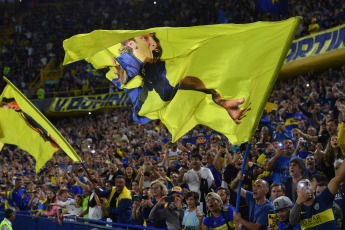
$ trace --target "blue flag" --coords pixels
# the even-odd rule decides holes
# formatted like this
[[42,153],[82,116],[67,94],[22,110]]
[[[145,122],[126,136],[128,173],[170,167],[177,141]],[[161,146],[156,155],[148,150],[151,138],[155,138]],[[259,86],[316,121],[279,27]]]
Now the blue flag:
[[285,15],[287,11],[288,5],[288,4],[287,0],[257,0],[257,4],[258,10],[264,11],[272,14]]

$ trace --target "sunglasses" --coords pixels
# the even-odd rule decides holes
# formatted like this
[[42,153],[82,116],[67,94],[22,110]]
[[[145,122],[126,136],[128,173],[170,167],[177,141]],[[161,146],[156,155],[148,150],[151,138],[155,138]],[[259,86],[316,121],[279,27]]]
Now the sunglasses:
[[155,190],[156,190],[160,188],[161,187],[156,186],[158,187],[153,187],[150,189]]
[[217,200],[216,198],[212,198],[210,199],[206,199],[206,203],[211,203]]

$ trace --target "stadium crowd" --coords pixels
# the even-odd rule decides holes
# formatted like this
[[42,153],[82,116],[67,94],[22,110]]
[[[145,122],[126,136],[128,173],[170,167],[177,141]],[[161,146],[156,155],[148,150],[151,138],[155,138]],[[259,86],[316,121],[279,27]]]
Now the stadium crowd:
[[[107,1],[72,1],[68,3],[62,3],[58,1],[43,0],[38,2],[30,1],[30,7],[25,3],[7,3],[1,2],[1,7],[5,13],[0,19],[0,25],[10,25],[10,40],[1,47],[0,60],[1,72],[6,76],[23,92],[30,98],[36,98],[36,88],[30,84],[39,76],[41,69],[45,68],[52,60],[54,69],[62,69],[61,65],[64,55],[62,44],[64,40],[76,34],[87,33],[97,29],[144,29],[163,26],[191,26],[213,24],[218,24],[218,8],[224,11],[226,20],[231,23],[249,23],[257,21],[268,21],[285,19],[294,16],[302,16],[303,20],[296,36],[301,37],[345,23],[345,3],[337,0],[304,1],[300,0],[289,1],[286,15],[275,15],[258,10],[256,1],[247,0],[241,1],[225,1],[221,0],[213,1],[185,1],[181,0],[171,1],[155,1],[151,0],[119,1],[115,0]],[[106,80],[94,76],[83,61],[64,67],[62,76],[57,83],[44,85],[45,97],[79,95],[82,91],[86,94],[91,93],[103,93],[113,89]]]
[[[310,74],[286,81],[280,81],[276,84],[269,101],[278,104],[278,108],[263,114],[258,130],[253,140],[244,176],[238,173],[242,167],[245,145],[234,146],[222,135],[203,126],[199,125],[175,143],[171,143],[171,136],[161,123],[156,121],[143,125],[136,124],[131,118],[130,107],[82,117],[68,117],[56,120],[55,125],[77,152],[90,172],[94,183],[93,185],[78,162],[74,163],[61,152],[57,152],[54,156],[38,174],[35,173],[34,159],[28,154],[14,146],[5,145],[0,155],[2,208],[12,207],[20,211],[30,211],[33,215],[56,217],[60,222],[65,214],[99,220],[109,217],[108,221],[172,229],[214,227],[212,218],[216,218],[219,227],[226,223],[219,218],[219,212],[224,212],[232,228],[241,224],[248,229],[256,227],[268,226],[268,216],[276,211],[282,224],[289,225],[288,211],[293,207],[309,207],[304,198],[309,195],[316,199],[324,194],[323,200],[330,201],[330,206],[322,203],[322,211],[333,210],[336,219],[325,224],[336,223],[339,229],[343,229],[342,214],[345,210],[344,199],[344,159],[345,83],[344,68],[338,71],[331,69],[321,74]],[[231,214],[236,203],[237,180],[243,180],[240,204],[241,216]],[[199,202],[203,203],[204,218],[196,216],[196,210]],[[308,218],[300,215],[300,220]],[[302,189],[302,183],[307,190]]]
[[[343,162],[345,150],[345,94],[345,67],[338,69],[330,69],[322,73],[309,73],[294,79],[278,81],[268,102],[278,104],[278,108],[265,110],[258,129],[253,139],[249,157],[244,174],[239,173],[243,163],[243,154],[247,145],[234,146],[221,134],[201,125],[196,127],[175,143],[171,143],[171,135],[158,120],[141,126],[136,124],[131,117],[131,108],[124,108],[81,117],[68,117],[55,120],[55,125],[78,153],[91,175],[92,182],[79,163],[74,163],[59,150],[39,173],[35,173],[35,161],[31,156],[15,146],[5,145],[1,151],[0,160],[1,203],[0,210],[10,208],[42,217],[55,218],[60,222],[67,216],[72,216],[77,220],[81,217],[97,220],[172,229],[203,229],[220,227],[231,229],[244,227],[248,229],[272,229],[277,217],[279,229],[301,229],[300,222],[306,228],[315,226],[308,225],[310,218],[320,217],[319,225],[331,229],[345,229],[345,224],[342,220],[345,209],[345,166]],[[2,48],[0,58],[1,66],[9,66],[10,70],[5,74],[27,95],[35,93],[28,85],[53,56],[59,64],[63,60],[62,40],[79,33],[88,32],[94,29],[140,29],[158,26],[186,26],[216,23],[216,8],[221,8],[232,17],[229,21],[239,23],[252,22],[258,20],[277,20],[282,18],[255,11],[255,1],[240,1],[235,4],[227,1],[216,1],[216,7],[208,1],[200,1],[193,8],[188,1],[172,1],[156,4],[150,1],[110,1],[117,7],[124,10],[112,11],[105,2],[83,1],[85,11],[75,11],[78,2],[56,8],[37,5],[28,10],[17,8],[14,14],[8,17],[15,29],[11,43]],[[298,36],[304,36],[315,31],[308,29],[316,21],[322,30],[344,23],[344,5],[339,1],[291,1],[287,16],[303,15],[304,20]],[[46,92],[80,90],[86,83],[91,87],[110,86],[104,80],[90,77],[82,64],[75,64],[64,68],[64,78],[56,85],[46,86]],[[239,179],[243,181],[240,204],[240,214],[234,214]],[[150,11],[143,11],[145,4],[151,4]],[[130,12],[130,18],[124,12]]]

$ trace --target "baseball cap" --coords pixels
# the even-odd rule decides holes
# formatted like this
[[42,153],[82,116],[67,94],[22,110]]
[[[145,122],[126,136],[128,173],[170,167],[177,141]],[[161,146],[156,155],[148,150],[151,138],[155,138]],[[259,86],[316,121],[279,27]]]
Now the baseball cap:
[[284,208],[290,207],[292,206],[292,202],[289,198],[285,196],[280,196],[282,197],[279,197],[273,201],[274,210],[276,211],[280,210]]
[[176,186],[171,189],[171,194],[174,192],[181,194],[184,194],[184,192],[182,188],[178,186]]

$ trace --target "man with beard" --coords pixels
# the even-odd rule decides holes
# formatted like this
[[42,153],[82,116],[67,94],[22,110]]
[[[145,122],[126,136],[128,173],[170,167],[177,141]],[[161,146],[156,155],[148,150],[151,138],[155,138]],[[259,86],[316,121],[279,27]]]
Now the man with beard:
[[199,220],[197,228],[198,230],[215,229],[233,229],[235,228],[234,217],[235,210],[230,206],[224,207],[222,207],[222,201],[221,197],[217,194],[213,192],[211,192],[207,194],[206,198],[207,208],[208,206],[210,212],[205,216],[207,217],[200,216],[198,212],[197,211],[197,216]]
[[275,182],[279,182],[285,184],[288,178],[290,177],[289,172],[289,163],[292,157],[294,150],[293,142],[291,138],[285,138],[283,143],[285,143],[283,147],[278,149],[276,152],[275,156],[271,158],[267,165],[267,171],[272,171],[273,181]]
[[300,222],[301,227],[304,229],[310,229],[314,230],[319,229],[337,229],[336,223],[332,208],[334,199],[339,187],[341,183],[345,181],[345,163],[342,163],[339,168],[336,172],[335,177],[329,182],[327,186],[320,194],[321,195],[315,197],[311,190],[311,185],[310,181],[306,179],[302,180],[298,183],[297,193],[298,195],[295,206],[291,211],[290,216],[290,223],[294,225]]
[[[260,179],[256,180],[253,186],[253,192],[248,191],[242,188],[240,192],[241,197],[245,198],[249,208],[249,218],[245,219],[241,217],[241,213],[234,213],[234,220],[243,226],[244,228],[252,230],[267,229],[268,224],[268,214],[273,212],[274,208],[271,202],[265,198],[269,190],[269,185],[267,181]],[[237,177],[231,184],[231,188],[237,191],[239,182],[241,180],[243,181],[244,177],[240,171]]]
[[230,197],[230,190],[226,188],[220,187],[216,190],[216,193],[221,197],[222,201],[222,205],[223,207],[226,206],[230,206],[230,201],[229,203]]
[[210,170],[211,169],[209,169],[205,167],[201,167],[202,156],[196,153],[191,156],[191,163],[193,168],[184,174],[185,170],[183,167],[181,170],[180,180],[182,175],[183,177],[183,183],[187,183],[189,187],[190,191],[192,191],[196,192],[201,196],[200,186],[202,179],[207,180],[208,189],[209,188],[210,188],[214,180],[214,178]]
[[281,196],[273,201],[273,206],[279,220],[278,225],[278,229],[281,230],[301,230],[300,224],[298,223],[294,225],[292,225],[289,223],[289,219],[290,211],[291,210],[293,206],[292,202],[289,198],[285,196]]

